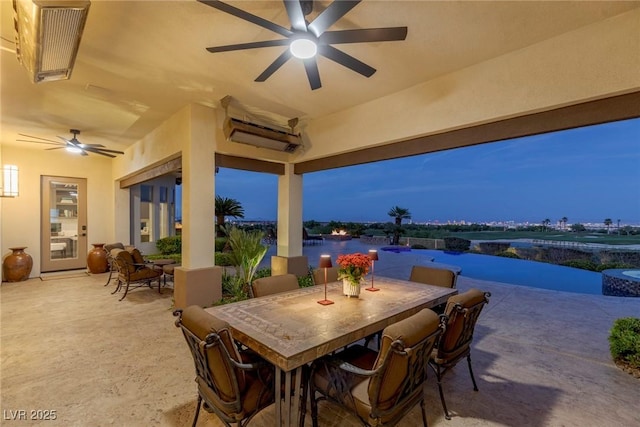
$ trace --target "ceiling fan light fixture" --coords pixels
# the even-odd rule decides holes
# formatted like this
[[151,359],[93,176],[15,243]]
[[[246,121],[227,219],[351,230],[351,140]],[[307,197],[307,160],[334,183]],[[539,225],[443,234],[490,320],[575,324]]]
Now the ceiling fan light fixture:
[[73,153],[80,153],[83,151],[80,148],[71,146],[68,146],[64,149],[66,149],[66,151]]
[[317,46],[315,42],[307,38],[299,38],[292,41],[289,48],[292,55],[297,58],[302,59],[308,59],[314,57],[317,53]]

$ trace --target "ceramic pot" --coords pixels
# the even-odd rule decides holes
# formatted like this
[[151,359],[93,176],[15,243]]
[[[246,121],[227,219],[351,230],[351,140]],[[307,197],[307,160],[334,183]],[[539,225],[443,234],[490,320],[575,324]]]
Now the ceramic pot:
[[343,294],[349,297],[353,297],[358,298],[360,294],[361,289],[361,285],[359,282],[357,285],[351,284],[353,283],[346,279],[343,279]]
[[12,254],[8,255],[3,262],[3,277],[6,282],[14,282],[23,281],[28,279],[32,269],[33,263],[32,257],[23,250],[27,247],[15,247],[13,248],[9,248],[12,252]]
[[93,243],[94,248],[90,250],[87,256],[87,265],[90,273],[96,274],[101,273],[108,271],[107,252],[104,248],[104,243]]

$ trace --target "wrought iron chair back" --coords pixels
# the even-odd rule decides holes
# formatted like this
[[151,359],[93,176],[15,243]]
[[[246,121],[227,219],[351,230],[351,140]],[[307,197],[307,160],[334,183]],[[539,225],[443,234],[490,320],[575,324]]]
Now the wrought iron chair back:
[[482,310],[489,300],[490,293],[481,291],[477,289],[470,289],[468,291],[449,298],[445,310],[445,314],[448,318],[446,331],[439,339],[430,359],[430,364],[436,374],[442,404],[446,419],[451,419],[446,406],[441,381],[444,374],[461,360],[466,357],[470,374],[475,391],[478,391],[471,364],[470,350],[476,323]]
[[365,426],[392,426],[398,424],[402,419],[417,403],[421,404],[423,424],[427,425],[424,401],[429,357],[436,342],[445,329],[446,317],[436,315],[433,311],[426,309],[413,316],[386,328],[383,333],[380,352],[376,353],[369,349],[361,346],[353,346],[338,354],[321,359],[312,365],[311,396],[313,425],[317,427],[317,404],[316,393],[346,408],[356,415]]
[[[190,306],[184,310],[175,310],[174,315],[178,317],[175,323],[181,329],[193,357],[198,387],[198,401],[192,426],[196,426],[200,408],[204,399],[207,410],[213,411],[228,427],[232,423],[236,423],[240,426],[246,425],[260,410],[274,402],[273,387],[273,367],[255,355],[243,357],[237,348],[226,323],[219,320],[207,313],[200,306]],[[242,359],[253,359],[246,362]],[[252,375],[244,375],[250,371]]]

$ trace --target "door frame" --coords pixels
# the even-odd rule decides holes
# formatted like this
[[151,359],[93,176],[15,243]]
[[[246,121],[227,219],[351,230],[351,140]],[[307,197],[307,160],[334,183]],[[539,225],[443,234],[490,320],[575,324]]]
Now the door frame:
[[[41,272],[48,272],[79,269],[83,269],[87,267],[87,201],[87,178],[81,178],[41,175],[41,242],[40,246]],[[65,256],[53,259],[51,241],[52,237],[51,219],[60,217],[59,209],[55,205],[55,194],[52,195],[52,187],[54,183],[77,185],[77,213],[75,230],[65,232],[65,236],[69,242],[68,246],[72,246],[71,252],[66,251]]]

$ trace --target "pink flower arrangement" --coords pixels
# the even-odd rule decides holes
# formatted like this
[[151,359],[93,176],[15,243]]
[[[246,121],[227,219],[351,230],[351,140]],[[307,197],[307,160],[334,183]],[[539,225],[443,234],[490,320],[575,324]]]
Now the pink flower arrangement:
[[360,253],[355,253],[351,254],[343,254],[339,255],[336,261],[339,266],[338,274],[339,279],[346,279],[353,285],[359,284],[364,276],[368,273],[371,263],[371,261],[368,255]]

